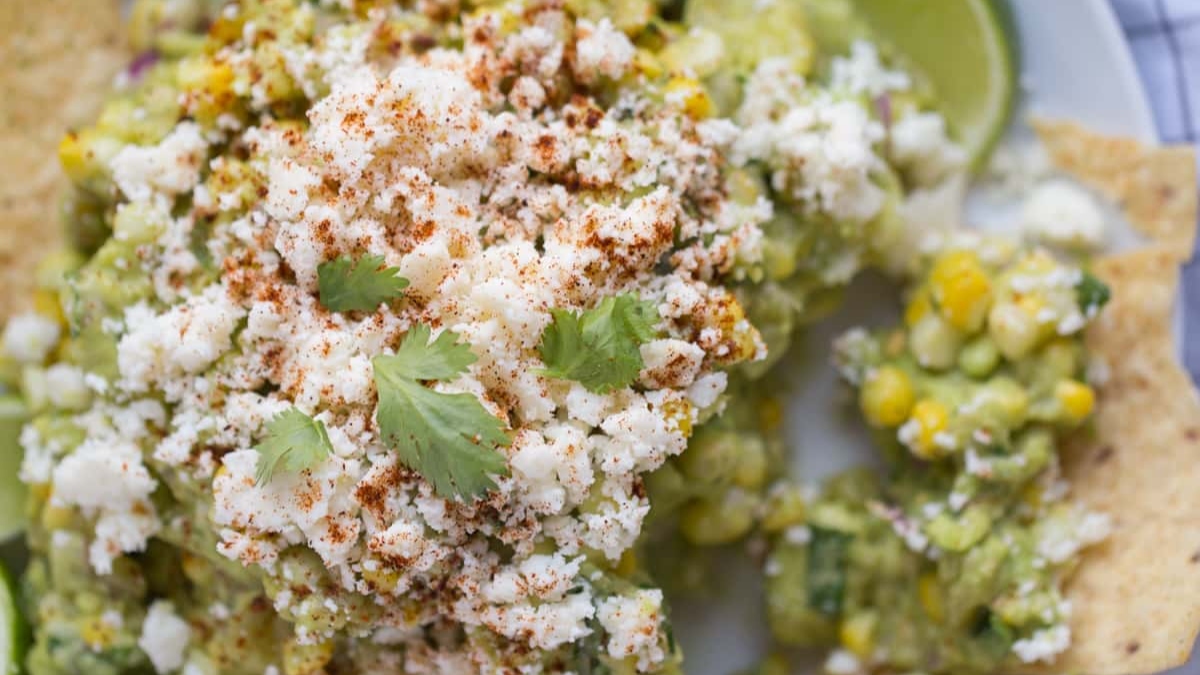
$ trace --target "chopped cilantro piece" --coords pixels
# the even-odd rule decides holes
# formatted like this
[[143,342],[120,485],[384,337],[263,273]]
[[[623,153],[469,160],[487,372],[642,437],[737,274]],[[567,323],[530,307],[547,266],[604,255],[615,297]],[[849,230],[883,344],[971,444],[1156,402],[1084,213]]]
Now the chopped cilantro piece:
[[644,366],[639,347],[656,336],[654,326],[659,319],[655,305],[640,301],[635,294],[623,294],[605,299],[597,306],[580,314],[560,309],[552,310],[553,322],[544,329],[539,351],[546,368],[541,371],[546,376],[577,381],[592,392],[604,393],[632,384]]
[[340,257],[334,260],[321,263],[318,267],[318,290],[321,304],[331,311],[374,310],[381,304],[400,296],[409,283],[408,279],[398,276],[399,268],[384,266],[384,256],[371,254],[356,261],[348,257]]
[[820,613],[831,616],[839,614],[841,610],[846,582],[846,566],[847,550],[852,537],[842,532],[812,526],[812,533],[807,552],[807,590],[808,604]]
[[313,468],[333,452],[324,424],[293,407],[278,414],[266,424],[267,436],[254,449],[258,451],[259,457],[256,469],[256,482],[261,485],[270,482],[276,470],[281,467],[288,471],[298,471]]
[[1082,278],[1075,286],[1077,302],[1084,316],[1091,318],[1111,299],[1111,292],[1108,286],[1098,278],[1088,272],[1084,272]]
[[507,474],[506,459],[494,448],[511,444],[503,422],[486,410],[474,395],[467,393],[448,394],[435,391],[422,384],[420,380],[449,380],[462,373],[476,358],[465,345],[457,343],[458,335],[446,330],[430,343],[431,329],[424,324],[411,329],[395,355],[374,357],[374,377],[379,396],[377,420],[384,442],[396,450],[402,462],[425,477],[440,496],[450,499],[456,497],[475,498],[497,487],[491,476]]

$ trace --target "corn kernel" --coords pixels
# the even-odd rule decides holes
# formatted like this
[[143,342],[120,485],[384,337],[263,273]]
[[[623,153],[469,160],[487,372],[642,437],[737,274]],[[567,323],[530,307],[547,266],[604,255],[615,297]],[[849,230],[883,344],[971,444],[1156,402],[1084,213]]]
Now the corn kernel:
[[930,274],[931,288],[942,315],[951,325],[963,331],[974,332],[982,326],[992,299],[991,281],[975,253],[967,251],[953,251],[942,255],[935,264]]
[[906,306],[904,316],[905,324],[910,327],[915,325],[931,311],[932,305],[928,294],[923,291],[918,291]]
[[65,174],[74,182],[80,182],[88,177],[90,165],[86,138],[75,132],[67,132],[60,141],[58,148],[58,157]]
[[616,575],[628,578],[635,574],[638,569],[638,560],[635,552],[632,548],[626,550],[622,555],[615,569]]
[[401,577],[400,573],[396,570],[381,564],[376,561],[371,570],[364,566],[362,572],[363,579],[371,585],[373,591],[384,594],[390,594],[395,590],[399,583]]
[[1058,382],[1055,388],[1055,397],[1060,404],[1069,421],[1077,423],[1087,418],[1093,411],[1095,404],[1095,394],[1092,388],[1087,385],[1074,380],[1063,380]]
[[759,421],[761,428],[765,431],[772,431],[779,428],[783,421],[783,407],[781,401],[776,397],[768,397],[760,400],[758,409]]
[[928,617],[935,622],[941,622],[945,616],[940,587],[936,575],[931,572],[920,576],[917,585],[918,600]]
[[643,74],[650,79],[656,79],[664,74],[664,68],[662,62],[654,53],[647,49],[642,48],[638,48],[635,53],[634,60],[634,67],[639,73]]
[[74,518],[74,513],[71,509],[48,504],[41,514],[41,525],[45,530],[50,531],[65,529],[69,527]]
[[949,414],[944,404],[932,399],[922,399],[913,406],[911,417],[899,431],[900,440],[905,443],[916,456],[922,459],[933,459],[942,453],[937,442],[937,436],[947,428]]
[[83,642],[92,650],[99,651],[106,649],[114,642],[118,628],[111,624],[101,616],[85,619],[80,629],[80,636]]
[[908,376],[896,366],[882,366],[872,373],[864,384],[860,396],[860,405],[867,420],[873,426],[886,428],[898,426],[908,418],[914,403],[914,392]]
[[668,422],[673,421],[681,433],[686,437],[690,437],[693,430],[693,416],[694,410],[692,405],[685,400],[667,402],[663,407],[663,411]]
[[851,652],[861,659],[869,659],[874,649],[874,634],[876,623],[876,616],[870,612],[861,612],[844,620],[839,629],[839,639],[843,647]]
[[1040,333],[1036,318],[1036,311],[1030,312],[1029,301],[1023,300],[1018,302],[999,303],[993,306],[988,317],[989,334],[1001,352],[1007,359],[1015,361],[1028,354],[1036,345],[1040,337]]
[[67,328],[67,321],[64,313],[57,293],[49,290],[37,290],[34,294],[34,308],[35,312],[57,322],[63,328]]
[[704,119],[712,116],[715,112],[715,105],[702,84],[693,78],[681,77],[673,77],[668,83],[665,90],[669,100],[678,100],[682,102],[685,112],[694,119]]

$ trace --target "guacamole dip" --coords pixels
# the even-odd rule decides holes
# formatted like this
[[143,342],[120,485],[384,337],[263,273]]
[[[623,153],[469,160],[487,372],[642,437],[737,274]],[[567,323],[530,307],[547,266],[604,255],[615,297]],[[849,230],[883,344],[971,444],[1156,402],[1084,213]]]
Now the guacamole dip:
[[[827,670],[963,672],[1051,660],[1071,643],[1061,585],[1083,548],[1106,535],[1107,519],[1069,500],[1056,463],[1063,433],[1087,425],[1094,401],[1079,333],[1108,298],[1103,283],[1039,249],[950,237],[970,164],[924,82],[877,43],[846,2],[587,0],[138,1],[131,12],[130,40],[139,53],[94,124],[65,135],[58,156],[74,187],[65,206],[72,246],[40,264],[36,310],[6,324],[0,373],[27,409],[20,477],[29,487],[31,561],[22,594],[36,636],[25,664],[31,675],[455,673],[683,673],[663,580],[680,587],[696,551],[749,539],[765,550],[766,612],[780,645],[836,646]],[[841,288],[868,266],[914,282],[903,329],[846,335],[837,356],[889,461],[884,474],[851,473],[813,491],[786,477],[778,364],[799,329],[834,306]]]

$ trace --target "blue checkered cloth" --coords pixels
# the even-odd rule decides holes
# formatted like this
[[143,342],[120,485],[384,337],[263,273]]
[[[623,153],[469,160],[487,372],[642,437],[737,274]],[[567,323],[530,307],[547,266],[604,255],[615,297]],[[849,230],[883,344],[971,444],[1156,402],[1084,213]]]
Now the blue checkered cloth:
[[[1130,44],[1148,96],[1151,100],[1160,137],[1164,143],[1196,143],[1200,138],[1200,0],[1111,0]],[[1185,268],[1182,279],[1185,325],[1184,358],[1194,381],[1200,382],[1200,256]],[[1200,664],[1196,664],[1189,672],[1200,673]]]

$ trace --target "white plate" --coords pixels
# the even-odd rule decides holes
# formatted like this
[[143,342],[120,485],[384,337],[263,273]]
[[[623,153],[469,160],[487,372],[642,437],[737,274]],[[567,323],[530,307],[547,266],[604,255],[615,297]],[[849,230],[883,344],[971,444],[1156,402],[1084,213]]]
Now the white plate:
[[[1025,109],[1039,115],[1072,118],[1100,132],[1134,137],[1151,143],[1157,139],[1154,123],[1126,42],[1106,0],[1012,0],[1021,41],[1022,85]],[[801,479],[815,481],[844,468],[871,462],[875,453],[829,364],[829,344],[834,337],[856,325],[880,326],[894,323],[899,301],[881,305],[881,299],[895,296],[891,285],[876,279],[865,279],[852,288],[841,311],[805,334],[795,367],[797,387],[788,410],[789,441],[794,455],[793,468]],[[761,605],[761,588],[757,574],[742,557],[731,555],[722,567],[711,596],[701,601],[678,601],[673,608],[673,616],[690,675],[727,675],[754,664],[770,648]]]

